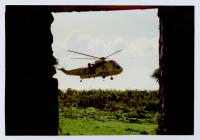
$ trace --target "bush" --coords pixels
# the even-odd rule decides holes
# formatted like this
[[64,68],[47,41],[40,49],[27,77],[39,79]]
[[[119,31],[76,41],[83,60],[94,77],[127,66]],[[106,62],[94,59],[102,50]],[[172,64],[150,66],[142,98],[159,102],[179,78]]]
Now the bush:
[[[91,109],[89,112],[85,112],[85,109],[91,108],[95,111],[100,110],[105,111],[114,112],[117,114],[113,114],[115,118],[115,119],[122,120],[127,119],[127,121],[138,122],[133,118],[138,118],[143,119],[148,118],[146,112],[152,112],[154,113],[159,111],[159,96],[158,91],[154,90],[150,91],[144,90],[123,90],[125,91],[119,90],[87,90],[89,91],[83,90],[78,90],[70,89],[70,88],[64,91],[59,91],[58,99],[59,103],[59,109],[65,117],[72,117],[74,112],[79,117],[83,116],[83,114],[88,115],[93,118],[94,118],[94,114]],[[83,108],[82,112],[79,111],[81,110],[72,110],[75,108]]]

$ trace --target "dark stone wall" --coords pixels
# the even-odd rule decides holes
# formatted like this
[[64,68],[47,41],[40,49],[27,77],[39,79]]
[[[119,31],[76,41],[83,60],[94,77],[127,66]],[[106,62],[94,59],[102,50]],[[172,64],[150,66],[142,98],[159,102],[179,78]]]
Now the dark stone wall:
[[194,7],[190,6],[180,7],[176,6],[174,7],[160,7],[158,13],[160,20],[160,31],[159,52],[160,56],[159,60],[160,66],[161,76],[159,81],[160,85],[159,91],[161,96],[161,104],[163,108],[162,111],[162,115],[160,123],[160,129],[159,134],[178,135],[185,135],[183,134],[192,135],[194,132]]
[[52,52],[51,45],[53,41],[53,37],[50,30],[51,23],[53,22],[53,18],[50,11],[37,7],[9,6],[6,6],[6,83],[5,106],[5,111],[6,135],[57,135],[58,121],[57,95],[58,91],[57,84],[57,80],[51,77],[55,74],[55,70],[53,66],[56,62],[55,58],[53,57]]

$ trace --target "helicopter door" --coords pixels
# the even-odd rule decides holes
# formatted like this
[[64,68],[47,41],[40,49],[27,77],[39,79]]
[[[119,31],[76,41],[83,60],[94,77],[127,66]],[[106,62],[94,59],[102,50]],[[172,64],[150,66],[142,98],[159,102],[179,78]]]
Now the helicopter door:
[[106,64],[105,62],[97,62],[99,63],[95,64],[95,67],[94,65],[96,72],[96,74],[98,74],[106,71],[105,63]]
[[88,63],[89,74],[95,74],[95,68],[94,64]]

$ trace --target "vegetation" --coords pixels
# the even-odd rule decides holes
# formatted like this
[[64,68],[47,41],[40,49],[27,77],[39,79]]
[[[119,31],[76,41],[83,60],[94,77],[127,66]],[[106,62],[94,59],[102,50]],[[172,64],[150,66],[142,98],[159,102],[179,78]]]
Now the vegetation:
[[59,135],[99,135],[122,134],[127,134],[125,135],[134,134],[155,134],[158,126],[159,108],[159,98],[158,91],[134,90],[124,90],[126,91],[116,90],[80,90],[67,89],[66,91],[60,91],[58,101],[59,99]]
[[157,68],[157,70],[156,68],[151,76],[153,78],[158,82],[159,82],[161,72],[160,68]]

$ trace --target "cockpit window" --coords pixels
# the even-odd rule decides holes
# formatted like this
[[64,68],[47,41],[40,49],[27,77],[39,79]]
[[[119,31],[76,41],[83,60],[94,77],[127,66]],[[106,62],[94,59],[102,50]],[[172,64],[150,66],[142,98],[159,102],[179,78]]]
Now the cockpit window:
[[117,63],[115,63],[116,67],[118,66],[119,67],[121,66]]
[[118,69],[120,69],[120,65],[117,63],[113,61],[112,62],[115,68],[116,67]]

